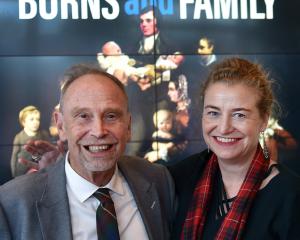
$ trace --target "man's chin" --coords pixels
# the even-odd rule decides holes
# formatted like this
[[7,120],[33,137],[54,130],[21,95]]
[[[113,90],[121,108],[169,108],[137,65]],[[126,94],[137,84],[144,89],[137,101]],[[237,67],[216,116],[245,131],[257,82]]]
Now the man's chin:
[[144,33],[144,37],[149,37],[155,35],[153,34],[148,34]]
[[114,169],[116,165],[116,162],[114,161],[110,162],[99,162],[101,163],[97,162],[89,162],[84,164],[86,169],[91,172],[104,172]]

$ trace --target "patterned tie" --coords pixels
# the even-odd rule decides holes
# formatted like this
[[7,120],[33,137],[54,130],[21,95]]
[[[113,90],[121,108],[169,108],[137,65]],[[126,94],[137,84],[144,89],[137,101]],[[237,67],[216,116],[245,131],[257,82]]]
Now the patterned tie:
[[97,230],[98,240],[119,240],[120,238],[119,236],[118,225],[115,211],[114,204],[109,193],[109,189],[105,188],[100,188],[92,195],[95,197],[100,201],[100,205],[97,209],[96,214]]

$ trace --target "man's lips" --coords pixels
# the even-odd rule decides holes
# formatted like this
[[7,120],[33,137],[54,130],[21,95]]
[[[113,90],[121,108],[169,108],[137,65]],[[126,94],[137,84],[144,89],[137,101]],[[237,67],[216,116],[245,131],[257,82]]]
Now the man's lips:
[[85,145],[84,148],[88,151],[92,153],[96,153],[103,152],[109,150],[113,147],[114,144],[103,144],[99,145]]

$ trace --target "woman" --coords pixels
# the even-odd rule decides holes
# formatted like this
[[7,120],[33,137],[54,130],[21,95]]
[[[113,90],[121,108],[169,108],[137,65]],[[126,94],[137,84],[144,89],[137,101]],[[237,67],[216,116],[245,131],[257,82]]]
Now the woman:
[[171,168],[178,195],[178,210],[172,239],[247,239],[300,239],[300,209],[298,205],[300,201],[300,183],[299,178],[293,175],[282,166],[270,162],[267,150],[260,147],[259,142],[259,136],[265,131],[274,100],[270,82],[267,78],[267,74],[262,70],[260,66],[239,58],[232,58],[223,61],[216,66],[204,84],[202,93],[203,111],[202,121],[203,135],[208,149],[199,154],[190,157]]
[[188,127],[189,119],[190,119],[188,109],[191,101],[188,97],[187,86],[188,83],[186,77],[183,75],[179,75],[178,80],[174,81],[170,81],[168,87],[168,95],[170,99],[170,101],[176,104],[175,123],[176,130],[177,134],[182,134],[184,130]]

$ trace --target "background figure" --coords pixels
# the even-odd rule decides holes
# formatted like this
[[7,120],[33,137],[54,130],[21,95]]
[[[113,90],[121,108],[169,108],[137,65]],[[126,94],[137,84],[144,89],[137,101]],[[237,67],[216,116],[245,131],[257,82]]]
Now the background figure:
[[[195,139],[199,140],[203,142],[202,134],[201,129],[201,120],[202,106],[199,94],[201,91],[201,87],[203,83],[206,79],[209,73],[217,62],[220,60],[220,56],[217,57],[214,53],[215,47],[214,40],[206,37],[201,37],[198,42],[198,47],[194,50],[197,54],[188,59],[189,60],[187,64],[190,68],[188,69],[194,69],[191,71],[187,71],[188,85],[188,93],[191,100],[190,111],[190,119],[189,126],[191,130],[189,134],[189,139]],[[193,152],[198,152],[198,146],[195,146],[195,148],[190,150]]]
[[141,40],[139,41],[138,46],[137,52],[140,54],[160,54],[169,52],[170,47],[171,49],[169,41],[165,40],[165,38],[159,29],[159,24],[160,14],[159,10],[152,6],[149,6],[141,10],[140,17],[140,29],[142,33],[143,36]]
[[24,129],[18,133],[15,137],[13,143],[14,144],[11,159],[11,166],[12,176],[14,177],[25,174],[30,168],[18,162],[18,158],[24,158],[31,161],[31,156],[28,152],[23,149],[23,145],[29,140],[45,140],[49,141],[50,139],[48,132],[44,130],[39,130],[40,124],[40,111],[34,106],[28,106],[24,108],[19,112],[19,122]]
[[162,82],[166,82],[177,77],[181,74],[183,74],[183,71],[181,67],[186,57],[179,52],[175,52],[174,54],[170,55],[162,55],[157,59],[155,64],[156,76],[156,84],[160,84]]
[[168,95],[170,99],[170,101],[176,104],[175,121],[176,132],[179,136],[180,135],[184,134],[185,129],[188,127],[190,117],[189,114],[188,109],[191,102],[188,96],[187,87],[188,89],[188,83],[186,77],[182,74],[183,75],[179,75],[178,79],[169,82],[168,91]]
[[148,152],[145,156],[146,159],[152,162],[156,161],[160,159],[165,161],[169,161],[169,157],[168,153],[171,148],[174,147],[174,143],[172,141],[174,140],[174,136],[171,132],[173,124],[173,115],[171,111],[165,109],[161,109],[154,113],[153,118],[153,122],[156,128],[157,128],[155,132],[154,132],[152,136],[153,140],[152,147],[153,151]]
[[138,75],[143,74],[144,70],[145,69],[140,69],[133,67],[136,63],[136,62],[133,58],[129,58],[129,56],[123,54],[121,49],[119,45],[115,42],[114,41],[110,41],[105,43],[102,47],[102,52],[98,53],[97,55],[97,59],[99,64],[101,68],[111,74],[116,76],[124,85],[128,85],[128,77],[132,75]]
[[59,110],[59,104],[57,104],[54,108],[52,112],[51,117],[49,129],[50,137],[51,137],[51,141],[54,142],[58,140],[59,138],[58,131],[55,121],[55,115]]
[[281,162],[282,159],[279,157],[281,150],[285,153],[290,150],[294,150],[297,149],[298,145],[296,141],[293,137],[291,133],[290,133],[281,126],[278,123],[278,119],[273,118],[275,117],[270,117],[268,122],[268,126],[264,132],[260,137],[260,141],[263,146],[263,142],[262,138],[264,138],[265,142],[270,154],[270,159],[277,162],[277,161]]
[[216,55],[213,53],[214,49],[214,45],[213,40],[210,39],[206,37],[204,37],[199,40],[199,44],[197,52],[198,52],[200,59],[200,64],[203,66],[208,66],[215,62],[217,59]]

